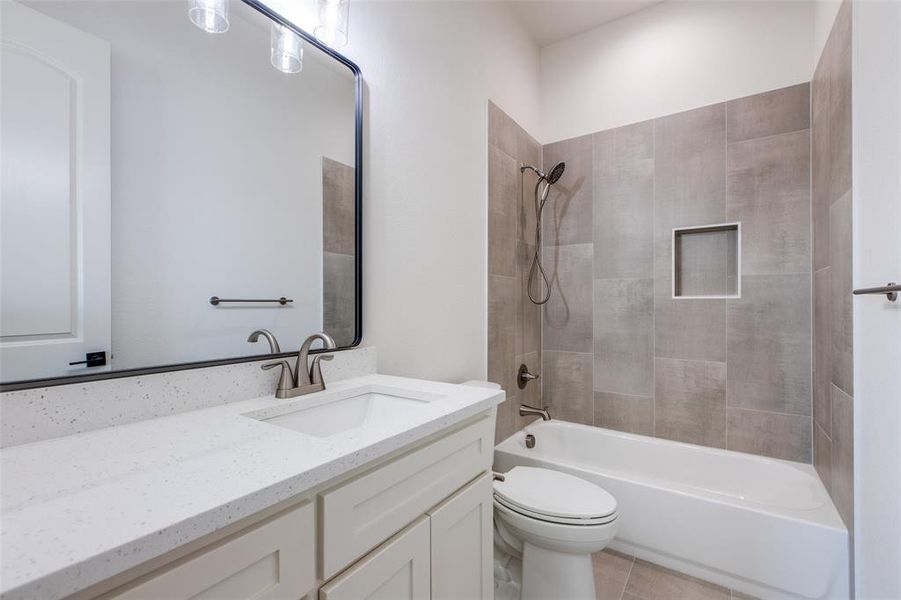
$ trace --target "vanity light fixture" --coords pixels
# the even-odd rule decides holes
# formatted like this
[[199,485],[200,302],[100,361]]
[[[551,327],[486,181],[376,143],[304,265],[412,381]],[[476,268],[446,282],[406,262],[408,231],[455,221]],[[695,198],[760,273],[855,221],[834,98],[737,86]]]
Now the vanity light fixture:
[[225,33],[229,28],[228,11],[229,13],[229,0],[189,0],[189,6],[188,15],[191,22],[199,28],[209,33]]
[[303,47],[301,38],[289,29],[276,23],[271,24],[271,63],[273,67],[282,72],[290,74],[299,73],[303,66]]
[[348,24],[349,0],[316,0],[317,8],[317,25],[314,30],[314,35],[321,41],[327,45],[334,48],[345,46],[348,40]]

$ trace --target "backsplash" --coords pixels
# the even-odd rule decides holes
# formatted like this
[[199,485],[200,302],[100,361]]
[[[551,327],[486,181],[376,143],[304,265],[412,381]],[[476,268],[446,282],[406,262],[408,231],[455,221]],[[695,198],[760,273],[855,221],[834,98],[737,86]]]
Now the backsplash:
[[[553,187],[546,211],[543,253],[553,288],[543,319],[543,399],[555,418],[703,445],[805,462],[811,462],[811,369],[810,148],[809,85],[805,83],[543,146],[543,165],[566,161],[565,176]],[[740,265],[741,298],[727,299],[732,292],[699,299],[673,298],[673,228],[741,223],[741,260],[734,256],[735,242],[727,235],[696,236],[683,249],[682,261],[690,254],[695,269],[682,272],[701,289],[737,290],[733,265]],[[703,282],[705,274],[717,275],[715,282]]]
[[[0,393],[0,447],[7,447],[160,417],[270,395],[274,392],[279,374],[279,369],[260,370],[261,361],[205,368],[174,371],[149,375]],[[324,379],[328,382],[376,373],[376,347],[365,347],[335,352],[333,361],[321,362]]]

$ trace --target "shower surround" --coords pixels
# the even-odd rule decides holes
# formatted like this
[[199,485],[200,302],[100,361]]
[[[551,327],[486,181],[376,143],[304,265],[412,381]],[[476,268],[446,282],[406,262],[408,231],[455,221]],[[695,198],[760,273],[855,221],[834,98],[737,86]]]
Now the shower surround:
[[[567,171],[551,192],[546,210],[543,255],[553,288],[542,322],[543,400],[555,418],[674,440],[804,462],[811,462],[811,225],[809,85],[805,83],[543,146],[544,166],[565,159]],[[672,294],[672,233],[674,228],[741,222],[741,298],[673,299]],[[707,233],[692,242],[693,280],[706,289],[736,274],[725,271],[729,249],[727,236]]]
[[521,391],[516,384],[518,365],[525,364],[532,373],[541,373],[541,309],[529,301],[526,290],[530,260],[534,253],[536,219],[532,193],[538,177],[531,171],[520,173],[520,164],[539,166],[541,162],[541,145],[497,106],[488,102],[488,380],[501,384],[507,395],[507,400],[499,406],[496,425],[496,440],[503,440],[533,419],[519,416],[519,404],[541,406],[540,386],[534,382]]

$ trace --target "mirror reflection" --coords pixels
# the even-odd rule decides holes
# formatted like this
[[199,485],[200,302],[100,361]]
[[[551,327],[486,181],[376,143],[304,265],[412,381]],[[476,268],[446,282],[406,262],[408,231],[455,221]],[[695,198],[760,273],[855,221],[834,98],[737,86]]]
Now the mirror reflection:
[[355,76],[350,69],[242,2],[229,2],[226,31],[207,33],[226,26],[189,12],[192,3],[181,1],[2,1],[2,84],[0,241],[0,381],[7,382],[268,354],[266,341],[248,342],[248,335],[257,328],[272,331],[285,351],[295,351],[309,333],[325,330],[343,348],[355,338]]

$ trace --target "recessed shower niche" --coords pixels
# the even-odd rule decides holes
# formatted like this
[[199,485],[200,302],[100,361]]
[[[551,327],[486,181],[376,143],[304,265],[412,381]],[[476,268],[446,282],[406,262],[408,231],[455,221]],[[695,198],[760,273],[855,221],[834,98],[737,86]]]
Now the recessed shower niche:
[[741,261],[740,257],[741,239],[740,223],[727,223],[673,229],[672,239],[673,255],[672,273],[674,299],[720,298],[741,298]]

